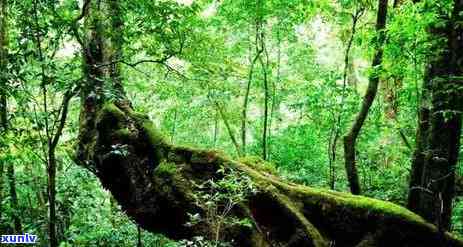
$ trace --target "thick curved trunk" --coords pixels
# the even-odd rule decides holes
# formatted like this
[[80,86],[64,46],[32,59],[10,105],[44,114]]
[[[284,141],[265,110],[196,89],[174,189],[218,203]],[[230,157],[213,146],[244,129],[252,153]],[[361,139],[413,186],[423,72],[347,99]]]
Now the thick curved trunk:
[[380,72],[379,67],[381,67],[383,56],[383,44],[386,38],[384,31],[386,27],[386,23],[388,7],[388,0],[379,0],[378,5],[377,20],[376,25],[377,39],[376,49],[372,63],[372,67],[375,71],[370,75],[368,84],[362,103],[360,111],[358,112],[352,125],[348,133],[343,137],[344,150],[345,167],[351,193],[357,195],[361,194],[361,189],[357,170],[356,159],[356,144],[364,123],[366,120],[371,107],[376,97],[380,80],[379,76]]
[[80,145],[86,145],[92,162],[84,162],[99,178],[104,186],[109,189],[126,213],[145,229],[154,232],[160,232],[173,239],[187,239],[200,235],[212,240],[226,241],[236,246],[406,246],[463,246],[463,242],[456,239],[447,233],[440,233],[436,228],[408,210],[393,204],[363,197],[325,190],[316,189],[285,182],[271,173],[265,166],[248,162],[239,162],[231,160],[216,152],[174,146],[166,142],[147,117],[134,112],[129,104],[105,104],[97,115],[95,137],[91,143],[87,139]]

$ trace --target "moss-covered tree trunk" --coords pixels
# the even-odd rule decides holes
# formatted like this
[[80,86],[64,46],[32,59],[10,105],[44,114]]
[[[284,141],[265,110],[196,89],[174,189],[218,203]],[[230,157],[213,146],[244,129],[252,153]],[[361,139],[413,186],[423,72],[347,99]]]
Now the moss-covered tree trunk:
[[91,1],[86,5],[85,28],[84,47],[82,47],[83,63],[83,72],[86,83],[82,86],[81,93],[81,104],[79,138],[80,140],[77,155],[78,159],[84,161],[92,160],[87,156],[92,153],[92,148],[85,144],[92,143],[95,136],[95,122],[97,113],[107,99],[107,95],[115,95],[115,99],[121,100],[125,99],[125,93],[123,89],[120,67],[120,63],[122,59],[122,30],[123,24],[121,7],[118,0],[103,0],[99,1]]
[[85,47],[82,47],[83,67],[83,73],[85,77],[85,83],[81,89],[81,110],[79,119],[80,123],[79,130],[79,144],[77,152],[78,159],[87,162],[91,160],[88,156],[92,152],[91,148],[87,144],[92,142],[96,135],[96,129],[95,122],[97,113],[101,108],[104,101],[103,86],[106,79],[105,74],[104,67],[101,66],[104,62],[103,52],[105,51],[102,35],[103,27],[100,12],[99,12],[101,1],[94,1],[88,5],[87,16],[85,19]]
[[[409,211],[393,204],[363,197],[325,190],[315,189],[286,182],[275,176],[263,165],[246,162],[233,161],[216,152],[173,146],[165,141],[147,117],[136,113],[127,104],[107,103],[97,114],[96,126],[94,142],[88,143],[92,148],[91,162],[92,168],[103,184],[114,196],[125,212],[146,230],[163,233],[174,239],[189,239],[198,235],[204,236],[208,239],[229,242],[236,246],[329,246],[335,244],[339,246],[463,246],[462,242],[458,241],[448,234],[441,234],[435,227]],[[243,198],[230,199],[233,194],[240,194]],[[213,198],[219,192],[225,197]]]
[[432,54],[429,64],[423,88],[417,138],[417,145],[413,160],[408,207],[443,229],[449,229],[451,220],[452,204],[455,191],[455,172],[459,154],[462,123],[463,99],[463,42],[463,28],[461,24],[463,20],[461,13],[463,9],[463,0],[454,0],[454,7],[449,19],[447,13],[441,13],[442,22],[436,22],[435,26],[430,27],[430,33],[434,38],[446,41],[437,54]]

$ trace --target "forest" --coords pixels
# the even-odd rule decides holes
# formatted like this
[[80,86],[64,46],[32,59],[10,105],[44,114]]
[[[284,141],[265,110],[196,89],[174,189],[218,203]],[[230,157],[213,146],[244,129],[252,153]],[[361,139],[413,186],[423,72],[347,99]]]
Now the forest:
[[58,247],[83,246],[228,247],[444,247],[463,246],[463,151],[461,147],[463,100],[463,0],[0,0],[0,246],[11,244]]

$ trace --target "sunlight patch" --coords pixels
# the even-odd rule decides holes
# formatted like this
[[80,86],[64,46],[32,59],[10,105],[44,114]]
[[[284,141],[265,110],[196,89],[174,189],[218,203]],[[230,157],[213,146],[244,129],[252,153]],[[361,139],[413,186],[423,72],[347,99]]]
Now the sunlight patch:
[[217,9],[218,9],[220,3],[218,1],[214,1],[214,2],[208,5],[200,14],[201,17],[205,18],[209,18],[213,16],[217,13]]
[[194,0],[173,0],[176,2],[180,4],[186,5],[187,6],[191,6],[193,4]]

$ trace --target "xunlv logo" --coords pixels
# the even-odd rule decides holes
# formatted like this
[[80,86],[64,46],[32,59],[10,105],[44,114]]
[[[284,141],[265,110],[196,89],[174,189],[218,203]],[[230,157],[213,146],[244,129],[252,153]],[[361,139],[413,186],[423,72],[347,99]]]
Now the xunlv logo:
[[26,234],[20,235],[4,235],[0,236],[0,243],[5,244],[31,244],[36,243],[37,239],[37,236],[35,235],[29,235],[27,232]]

